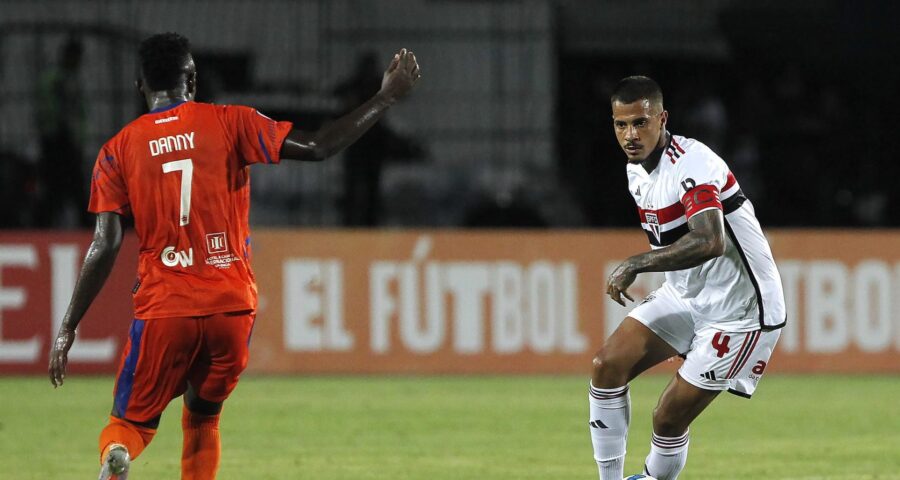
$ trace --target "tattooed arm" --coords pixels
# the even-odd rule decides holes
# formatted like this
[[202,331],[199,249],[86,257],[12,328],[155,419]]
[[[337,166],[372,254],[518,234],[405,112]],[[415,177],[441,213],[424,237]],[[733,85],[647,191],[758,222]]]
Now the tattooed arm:
[[688,220],[689,232],[669,246],[630,257],[617,267],[609,277],[607,293],[613,300],[624,306],[623,296],[629,300],[634,301],[626,289],[633,283],[638,273],[681,270],[694,267],[723,254],[725,249],[725,238],[723,212],[719,209],[708,209],[693,216]]

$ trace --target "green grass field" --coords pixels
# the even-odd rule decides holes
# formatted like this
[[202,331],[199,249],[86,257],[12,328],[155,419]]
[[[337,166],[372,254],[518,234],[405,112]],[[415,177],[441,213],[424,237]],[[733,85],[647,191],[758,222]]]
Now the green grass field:
[[[245,377],[226,406],[222,422],[223,456],[218,479],[503,479],[597,479],[587,425],[587,377]],[[691,450],[682,479],[900,479],[900,377],[772,376],[765,378],[752,401],[723,394],[692,427]],[[65,386],[54,391],[46,378],[0,378],[0,479],[96,479],[96,441],[111,405],[112,378],[70,376]],[[178,479],[180,454],[180,400],[170,404],[154,442],[133,465],[131,479]],[[632,383],[633,414],[626,473],[638,473],[649,448],[650,414],[667,377],[647,377]]]

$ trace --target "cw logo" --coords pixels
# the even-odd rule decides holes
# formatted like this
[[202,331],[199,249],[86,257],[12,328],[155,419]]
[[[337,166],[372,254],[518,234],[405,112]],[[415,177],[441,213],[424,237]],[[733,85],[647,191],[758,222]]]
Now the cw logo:
[[175,251],[175,247],[169,246],[162,251],[160,258],[164,265],[168,267],[174,267],[179,264],[183,267],[185,267],[193,265],[193,253],[192,248],[189,248],[187,252],[181,251]]

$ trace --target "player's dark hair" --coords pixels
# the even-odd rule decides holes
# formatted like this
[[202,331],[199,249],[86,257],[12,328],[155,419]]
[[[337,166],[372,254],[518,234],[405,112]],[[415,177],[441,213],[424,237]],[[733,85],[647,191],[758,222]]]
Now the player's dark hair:
[[188,39],[176,33],[168,32],[154,35],[147,38],[140,43],[139,50],[139,57],[142,75],[149,89],[155,91],[170,90],[178,87],[183,74],[187,73],[184,69],[186,57],[190,55],[190,43]]
[[618,103],[629,104],[644,99],[649,100],[651,104],[663,105],[663,95],[660,86],[651,78],[644,76],[629,76],[619,81],[610,97],[611,103],[620,102]]

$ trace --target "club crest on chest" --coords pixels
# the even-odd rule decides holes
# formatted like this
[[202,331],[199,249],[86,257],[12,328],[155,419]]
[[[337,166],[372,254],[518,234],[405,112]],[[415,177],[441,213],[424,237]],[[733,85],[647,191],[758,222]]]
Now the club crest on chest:
[[660,226],[657,214],[648,212],[645,215],[647,224],[657,241],[657,242],[661,242],[661,237]]

